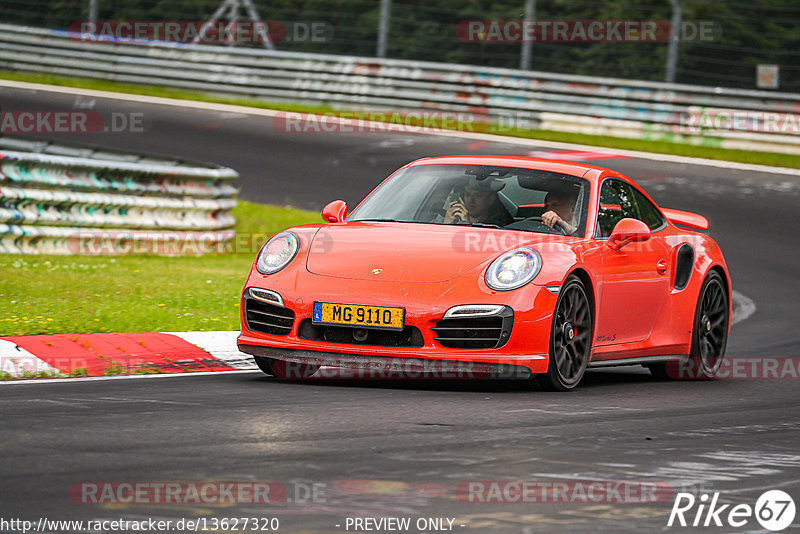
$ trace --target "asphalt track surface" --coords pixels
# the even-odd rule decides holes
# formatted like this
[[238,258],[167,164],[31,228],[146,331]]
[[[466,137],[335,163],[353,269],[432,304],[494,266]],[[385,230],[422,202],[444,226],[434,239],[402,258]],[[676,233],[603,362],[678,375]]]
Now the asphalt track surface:
[[[764,531],[753,518],[743,528],[667,528],[673,497],[651,504],[607,502],[476,503],[457,498],[456,487],[467,481],[632,481],[665,483],[676,489],[719,495],[720,503],[753,503],[767,489],[783,489],[800,504],[800,400],[797,380],[718,380],[711,382],[657,382],[640,367],[592,371],[578,390],[568,394],[529,391],[519,382],[409,381],[321,381],[281,383],[255,372],[210,376],[0,385],[0,514],[1,518],[53,519],[225,517],[280,518],[280,532],[345,532],[346,517],[378,517],[452,518],[455,532],[525,532]],[[420,156],[468,153],[521,154],[533,148],[455,138],[405,134],[289,134],[275,131],[269,118],[3,88],[0,92],[2,111],[86,107],[105,112],[145,112],[148,132],[62,137],[68,141],[212,161],[238,169],[243,199],[318,209],[328,201],[343,197],[351,207],[394,168]],[[705,213],[728,261],[735,289],[755,302],[756,313],[733,327],[728,344],[728,357],[797,358],[800,341],[798,204],[800,200],[800,177],[633,159],[597,161],[633,177],[663,206]],[[86,481],[151,482],[277,481],[288,489],[288,501],[274,505],[94,505],[72,502],[69,488]],[[304,489],[314,483],[322,490],[315,503],[303,501]]]

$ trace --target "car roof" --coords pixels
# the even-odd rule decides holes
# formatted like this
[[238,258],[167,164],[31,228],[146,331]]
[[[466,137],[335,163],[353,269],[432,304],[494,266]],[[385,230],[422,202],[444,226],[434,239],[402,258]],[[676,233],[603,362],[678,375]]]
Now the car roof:
[[526,168],[560,173],[584,178],[594,182],[604,174],[608,173],[619,174],[609,169],[581,162],[574,162],[559,160],[552,160],[522,156],[490,155],[457,155],[455,156],[442,156],[423,158],[410,162],[406,167],[437,164],[470,165],[493,165],[507,167]]

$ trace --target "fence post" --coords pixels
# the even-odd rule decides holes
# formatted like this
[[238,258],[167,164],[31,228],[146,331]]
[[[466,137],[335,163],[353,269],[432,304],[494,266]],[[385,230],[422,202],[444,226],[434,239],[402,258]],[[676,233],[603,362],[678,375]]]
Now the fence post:
[[678,56],[678,48],[681,37],[682,11],[680,0],[670,0],[672,7],[672,15],[671,19],[672,35],[669,41],[665,80],[668,83],[674,83],[675,79]]
[[[525,70],[530,70],[532,48],[533,42],[529,40],[525,40],[523,31],[522,33],[523,37],[520,64],[520,69]],[[534,20],[536,13],[536,0],[525,0],[524,17],[524,21]]]
[[391,0],[381,0],[380,9],[380,14],[378,34],[377,49],[376,55],[381,58],[386,57],[391,7]]
[[88,17],[88,21],[93,23],[97,21],[98,15],[98,0],[89,0]]

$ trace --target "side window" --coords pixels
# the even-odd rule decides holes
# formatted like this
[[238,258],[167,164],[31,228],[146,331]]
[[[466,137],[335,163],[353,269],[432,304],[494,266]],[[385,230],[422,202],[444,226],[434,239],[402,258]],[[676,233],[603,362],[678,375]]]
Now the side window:
[[598,214],[598,222],[599,236],[605,238],[609,237],[615,225],[623,218],[630,218],[641,219],[634,195],[634,189],[627,184],[618,180],[610,179],[604,182],[601,188],[600,195],[600,204]]
[[653,203],[648,200],[642,193],[635,189],[633,191],[641,216],[641,220],[653,231],[661,227],[665,224],[665,220]]

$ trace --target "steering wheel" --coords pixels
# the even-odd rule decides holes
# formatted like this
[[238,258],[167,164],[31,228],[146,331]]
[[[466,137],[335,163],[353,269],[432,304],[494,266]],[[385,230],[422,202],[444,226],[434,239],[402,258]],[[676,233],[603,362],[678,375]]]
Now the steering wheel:
[[546,233],[555,233],[557,232],[562,235],[567,235],[567,234],[563,227],[557,224],[551,227],[544,223],[541,216],[534,216],[526,218],[524,221],[519,222],[531,223],[535,223],[536,226],[530,230],[537,231],[542,231]]

